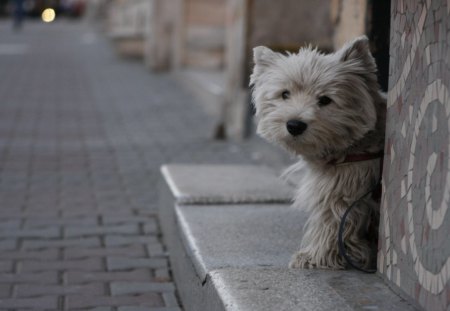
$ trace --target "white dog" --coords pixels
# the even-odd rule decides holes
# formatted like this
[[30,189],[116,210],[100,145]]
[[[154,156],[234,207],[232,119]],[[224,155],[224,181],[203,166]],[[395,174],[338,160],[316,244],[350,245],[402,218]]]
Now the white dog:
[[258,120],[257,133],[266,139],[276,143],[299,156],[299,161],[288,170],[288,174],[296,172],[298,187],[294,205],[307,210],[310,214],[301,243],[301,249],[293,257],[290,264],[291,268],[324,268],[341,269],[346,267],[346,262],[339,252],[338,243],[338,234],[341,217],[351,204],[358,203],[348,216],[343,236],[347,253],[355,263],[366,268],[372,265],[375,245],[365,234],[370,227],[376,233],[373,223],[377,220],[379,207],[371,196],[360,199],[379,183],[381,160],[384,144],[386,100],[379,91],[374,60],[370,53],[367,38],[363,36],[355,39],[333,54],[325,55],[310,47],[300,49],[298,54],[283,55],[264,47],[255,47],[254,52],[254,67],[250,83],[253,88],[253,99]]

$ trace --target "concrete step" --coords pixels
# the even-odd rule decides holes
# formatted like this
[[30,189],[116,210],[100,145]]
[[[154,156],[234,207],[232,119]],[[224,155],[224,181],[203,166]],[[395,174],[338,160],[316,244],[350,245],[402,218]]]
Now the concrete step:
[[170,165],[162,168],[164,181],[161,185],[160,217],[164,236],[167,243],[175,281],[185,310],[229,311],[318,310],[414,310],[416,309],[396,294],[376,275],[363,274],[355,271],[295,270],[287,268],[290,257],[298,248],[307,214],[290,207],[291,189],[279,181],[274,172],[268,169],[250,166],[194,166]]
[[187,165],[173,164],[164,166],[161,169],[162,174],[178,204],[235,204],[258,203],[282,203],[289,204],[293,195],[292,189],[279,180],[275,171],[269,168],[245,165]]

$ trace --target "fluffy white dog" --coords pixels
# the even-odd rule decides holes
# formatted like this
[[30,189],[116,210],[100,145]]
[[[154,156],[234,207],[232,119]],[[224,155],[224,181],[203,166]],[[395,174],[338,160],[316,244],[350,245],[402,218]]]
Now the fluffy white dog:
[[[358,203],[348,216],[343,236],[347,253],[357,265],[367,268],[373,264],[377,228],[373,225],[378,219],[379,204],[370,196],[362,197],[379,183],[381,160],[384,144],[386,99],[379,91],[376,74],[376,65],[369,49],[367,36],[357,38],[332,54],[325,55],[310,47],[300,49],[299,53],[283,55],[261,46],[254,48],[254,67],[250,83],[253,88],[252,94],[258,120],[257,133],[266,139],[280,145],[299,156],[299,161],[288,170],[288,174],[294,173],[298,187],[294,205],[310,212],[301,243],[301,249],[292,257],[290,268],[323,268],[342,269],[347,265],[338,248],[338,234],[341,217],[350,205]],[[368,230],[375,234],[375,239],[368,238]]]

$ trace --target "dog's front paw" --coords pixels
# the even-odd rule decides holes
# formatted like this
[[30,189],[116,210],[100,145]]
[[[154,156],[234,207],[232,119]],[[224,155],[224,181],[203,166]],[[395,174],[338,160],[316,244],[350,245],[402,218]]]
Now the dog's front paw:
[[316,268],[316,266],[312,261],[312,259],[310,255],[306,253],[302,252],[298,252],[292,256],[291,260],[289,264],[289,268],[296,269],[309,269]]
[[293,255],[289,264],[289,267],[295,269],[313,269],[317,268],[322,269],[337,269],[335,270],[345,269],[345,265],[342,259],[338,255],[332,256],[328,256],[324,258],[315,258],[306,252],[299,251],[299,252]]

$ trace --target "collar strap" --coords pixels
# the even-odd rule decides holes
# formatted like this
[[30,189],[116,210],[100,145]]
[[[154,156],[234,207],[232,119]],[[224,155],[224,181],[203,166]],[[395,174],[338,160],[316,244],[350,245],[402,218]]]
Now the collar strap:
[[334,159],[328,162],[328,164],[332,164],[332,165],[348,163],[352,162],[356,162],[367,161],[382,158],[385,152],[381,151],[377,153],[352,154],[347,154],[343,161],[338,162],[338,160]]

